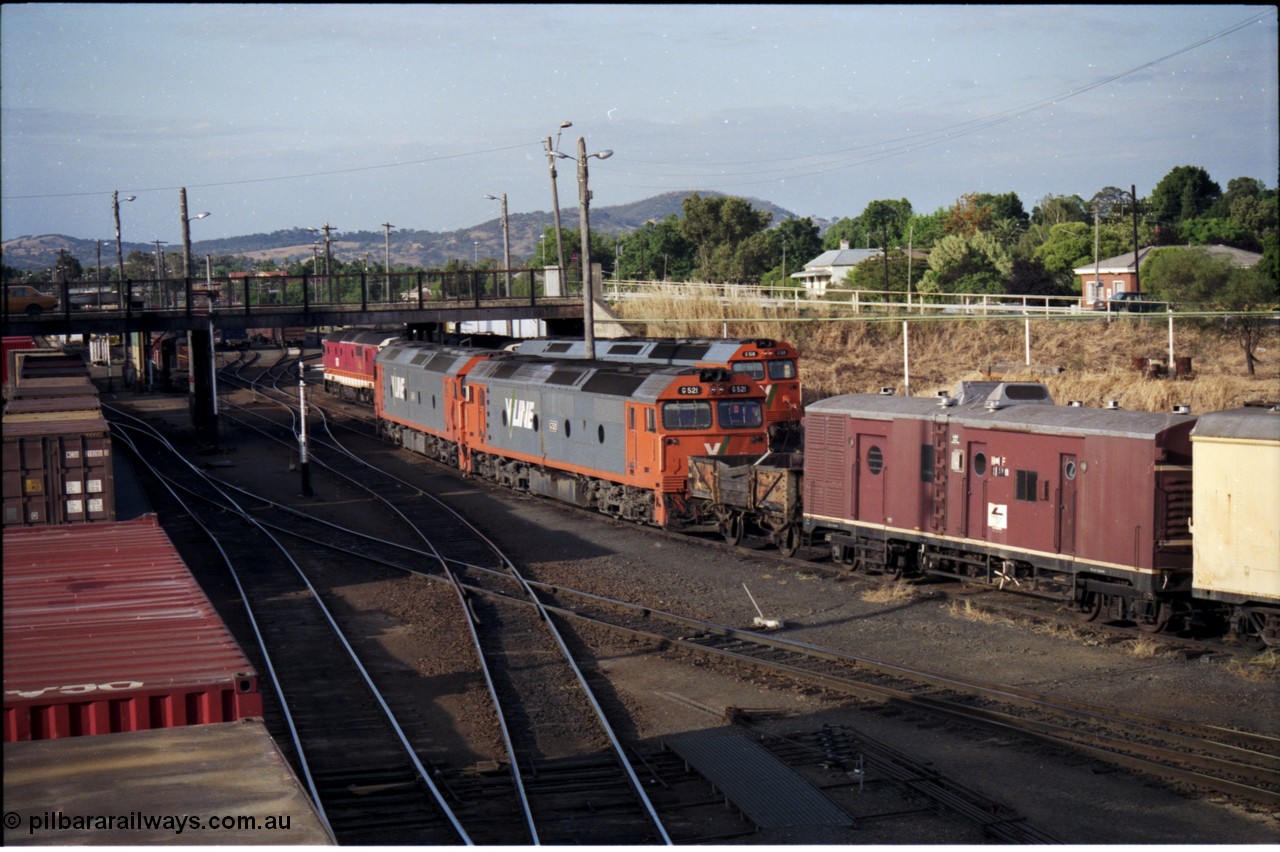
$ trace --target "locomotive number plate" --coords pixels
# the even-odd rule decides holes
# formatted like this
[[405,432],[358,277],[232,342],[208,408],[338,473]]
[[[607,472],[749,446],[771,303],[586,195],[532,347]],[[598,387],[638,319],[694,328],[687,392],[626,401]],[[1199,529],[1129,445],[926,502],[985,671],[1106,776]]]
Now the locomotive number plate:
[[704,389],[700,386],[681,386],[678,391],[680,395],[702,395]]

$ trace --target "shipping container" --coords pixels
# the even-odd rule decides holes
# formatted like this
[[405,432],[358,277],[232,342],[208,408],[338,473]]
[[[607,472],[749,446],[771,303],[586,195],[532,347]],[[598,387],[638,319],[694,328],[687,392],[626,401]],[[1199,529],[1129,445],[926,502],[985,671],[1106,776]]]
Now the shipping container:
[[3,534],[4,742],[38,740],[223,722],[262,716],[262,703],[256,672],[152,514],[128,522],[6,529]]
[[11,365],[12,353],[37,348],[34,338],[27,336],[4,336],[2,342],[2,349],[3,359],[0,363],[1,376],[0,380],[7,386],[12,370]]
[[112,446],[108,425],[98,407],[75,408],[65,411],[39,410],[46,405],[55,408],[87,405],[91,398],[79,397],[77,402],[39,400],[12,400],[6,408],[3,420],[3,524],[6,529],[12,527],[108,522],[115,520],[115,496]]
[[15,383],[20,384],[26,381],[39,378],[89,376],[89,367],[80,355],[49,349],[15,350],[11,355],[14,361],[13,374]]
[[1195,565],[1194,588],[1198,597],[1234,603],[1265,602],[1275,605],[1280,602],[1280,478],[1280,412],[1273,408],[1254,407],[1203,414],[1192,435],[1196,479],[1193,504]]
[[16,818],[5,821],[4,845],[111,846],[333,845],[334,839],[262,722],[252,720],[173,729],[140,731],[109,736],[12,743],[4,745],[5,809]]

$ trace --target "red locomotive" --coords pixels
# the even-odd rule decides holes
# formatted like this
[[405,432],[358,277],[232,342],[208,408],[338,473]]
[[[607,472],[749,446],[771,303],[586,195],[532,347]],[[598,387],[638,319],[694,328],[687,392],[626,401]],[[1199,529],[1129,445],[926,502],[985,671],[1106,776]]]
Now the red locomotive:
[[324,339],[322,360],[325,390],[333,395],[370,404],[374,404],[374,365],[377,354],[388,344],[399,339],[399,334],[394,332],[353,328],[341,330],[330,335]]

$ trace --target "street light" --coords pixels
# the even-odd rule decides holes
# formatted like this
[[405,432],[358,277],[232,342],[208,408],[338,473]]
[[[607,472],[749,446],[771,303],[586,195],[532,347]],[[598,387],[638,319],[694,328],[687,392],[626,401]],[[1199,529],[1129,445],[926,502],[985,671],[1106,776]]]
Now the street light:
[[555,167],[555,161],[558,150],[560,135],[563,130],[572,126],[572,122],[565,121],[560,124],[556,137],[555,145],[553,148],[550,135],[546,139],[546,143],[553,199],[553,212],[556,236],[558,267],[560,276],[564,275],[564,259],[561,233],[560,210],[558,201],[557,174]]
[[473,245],[473,266],[478,267],[478,251],[479,241],[475,241]]
[[331,246],[330,231],[337,229],[327,223],[319,228],[307,228],[308,231],[314,233],[324,232],[324,239],[325,259],[324,274],[329,294],[330,301],[333,301],[333,285],[330,279],[331,257]]
[[509,298],[511,294],[511,284],[510,261],[507,197],[507,196],[504,192],[500,199],[493,195],[485,195],[484,198],[491,200],[499,200],[501,204],[501,223],[503,238],[505,278],[505,296]]
[[390,282],[390,269],[389,238],[391,229],[396,226],[390,223],[382,223],[385,230],[385,265],[384,267],[386,274],[384,281],[384,299],[389,301],[391,297]]
[[[580,137],[578,141],[578,156],[576,161],[578,168],[582,269],[584,303],[584,329],[585,357],[590,360],[595,358],[594,339],[594,291],[590,252],[589,209],[591,193],[588,187],[588,158],[595,157],[602,160],[611,157],[614,151],[608,149],[588,155],[586,151],[585,138]],[[575,159],[557,151],[558,158]]]
[[162,279],[167,275],[167,260],[161,248],[162,245],[168,245],[168,241],[158,240],[153,241],[156,253],[155,266],[154,272],[157,282]]
[[[124,275],[124,268],[122,250],[120,213],[120,200],[118,191],[113,192],[113,210],[115,226],[115,232],[117,252],[118,276],[118,282],[119,286],[123,287]],[[137,196],[129,195],[123,200],[129,202],[136,200]]]
[[[117,289],[123,294],[125,289],[124,282],[124,268],[122,248],[119,191],[113,191],[113,210],[117,255],[117,270],[118,274]],[[127,371],[132,365],[132,351],[130,335],[126,326],[124,336],[124,359],[126,374],[123,378],[127,385],[128,381]],[[129,195],[124,200],[129,203],[136,199],[135,195]],[[100,283],[98,304],[102,303],[102,292]],[[110,344],[108,334],[108,353]],[[110,367],[107,372],[110,378]],[[111,387],[109,378],[109,389]],[[135,367],[135,376],[137,371]]]
[[187,199],[185,187],[180,187],[180,213],[182,220],[183,260],[184,279],[192,277],[191,260],[191,243],[189,223],[195,220],[206,218],[212,214],[208,212],[204,212],[188,217]]

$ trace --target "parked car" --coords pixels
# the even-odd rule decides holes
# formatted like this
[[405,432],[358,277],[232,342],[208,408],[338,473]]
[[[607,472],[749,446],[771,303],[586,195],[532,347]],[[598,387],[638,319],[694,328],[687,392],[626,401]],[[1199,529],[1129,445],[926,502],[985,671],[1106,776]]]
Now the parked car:
[[1096,309],[1119,312],[1155,312],[1165,310],[1165,303],[1149,300],[1144,294],[1136,292],[1122,292],[1116,294],[1113,298],[1096,303]]
[[[105,290],[92,289],[72,292],[69,298],[71,307],[76,310],[121,310],[122,301],[119,292],[113,289]],[[145,301],[140,294],[132,294],[131,299],[131,309],[136,310],[142,310],[145,306]]]
[[28,285],[13,285],[6,288],[7,313],[11,315],[24,314],[30,317],[37,317],[44,311],[54,309],[58,303],[57,297],[40,291]]

